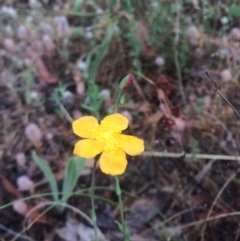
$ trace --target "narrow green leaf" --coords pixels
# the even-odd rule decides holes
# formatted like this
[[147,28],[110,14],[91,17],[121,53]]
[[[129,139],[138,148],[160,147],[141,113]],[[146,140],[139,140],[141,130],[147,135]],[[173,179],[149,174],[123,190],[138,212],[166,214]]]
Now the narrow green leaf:
[[47,179],[50,185],[51,189],[53,193],[53,197],[55,201],[57,201],[59,200],[58,191],[57,183],[53,173],[50,167],[46,161],[42,159],[37,155],[35,151],[32,151],[32,157],[34,161],[42,171]]
[[74,156],[70,158],[67,165],[65,169],[64,181],[63,186],[63,202],[66,202],[73,189],[76,184],[79,177],[85,166],[86,162],[86,159]]
[[115,182],[115,188],[117,196],[120,196],[122,193],[119,182],[119,180],[118,176],[114,176]]
[[97,221],[97,217],[94,209],[92,209],[90,213],[91,213],[91,218],[93,222],[96,222]]
[[76,11],[80,11],[81,9],[81,5],[82,7],[83,0],[75,0],[73,5],[73,9]]
[[96,53],[97,53],[90,69],[90,74],[89,79],[91,82],[95,82],[95,77],[99,66],[104,58],[107,54],[110,43],[115,32],[115,24],[112,25],[114,26],[109,27],[107,31],[103,41]]
[[113,221],[116,223],[120,231],[123,232],[124,230],[123,225],[119,222],[117,220]]

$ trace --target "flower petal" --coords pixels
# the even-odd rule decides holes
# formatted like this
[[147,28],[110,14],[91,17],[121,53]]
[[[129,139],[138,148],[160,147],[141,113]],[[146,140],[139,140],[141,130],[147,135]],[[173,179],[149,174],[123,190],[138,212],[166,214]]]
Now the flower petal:
[[126,168],[127,164],[126,156],[124,152],[120,149],[115,150],[117,151],[112,152],[108,152],[104,151],[101,156],[100,159],[100,168],[104,174],[117,175],[123,174]]
[[72,124],[73,132],[77,135],[83,138],[93,138],[92,130],[98,127],[99,127],[99,125],[97,119],[91,116],[85,116],[75,120]]
[[123,130],[125,130],[128,126],[128,119],[124,116],[120,114],[116,113],[108,116],[104,118],[101,122],[100,128],[105,132],[115,133],[119,133]]
[[103,151],[103,149],[104,143],[98,140],[84,139],[86,140],[81,140],[76,143],[75,146],[74,150],[74,154],[80,157],[86,158],[90,158],[94,157]]
[[118,143],[123,150],[128,154],[132,156],[138,155],[144,151],[144,142],[143,140],[138,138],[134,136],[121,134],[116,134],[115,137]]

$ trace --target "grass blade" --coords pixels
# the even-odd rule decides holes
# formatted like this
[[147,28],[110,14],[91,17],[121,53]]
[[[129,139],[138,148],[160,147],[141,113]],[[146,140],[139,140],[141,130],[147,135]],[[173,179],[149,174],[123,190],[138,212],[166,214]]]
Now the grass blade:
[[63,186],[63,202],[66,202],[70,193],[71,193],[73,189],[76,184],[79,177],[85,166],[86,162],[87,161],[83,158],[72,156],[74,157],[71,157],[65,169],[64,181]]
[[47,179],[50,185],[53,195],[54,200],[57,201],[59,200],[58,191],[57,183],[53,173],[50,167],[47,162],[38,156],[34,150],[32,153],[32,157],[34,161],[42,171]]

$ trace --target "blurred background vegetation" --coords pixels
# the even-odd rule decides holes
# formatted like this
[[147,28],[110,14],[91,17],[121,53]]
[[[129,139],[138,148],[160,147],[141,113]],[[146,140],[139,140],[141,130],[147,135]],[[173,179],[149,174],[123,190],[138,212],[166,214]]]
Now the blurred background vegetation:
[[[238,111],[240,105],[239,82],[240,68],[240,1],[182,0],[169,1],[159,0],[20,0],[0,0],[0,126],[0,206],[0,234],[2,240],[10,240],[19,236],[18,240],[91,240],[79,234],[93,229],[84,226],[74,212],[69,210],[59,214],[59,209],[45,214],[43,219],[25,232],[24,220],[28,211],[38,203],[51,197],[43,198],[44,193],[50,192],[48,183],[31,154],[33,150],[46,161],[53,172],[59,186],[63,185],[64,169],[69,159],[76,162],[71,156],[76,137],[72,134],[70,118],[76,119],[84,115],[93,115],[99,119],[113,112],[117,85],[121,79],[130,73],[134,76],[134,82],[127,91],[120,112],[128,118],[130,123],[129,132],[144,139],[148,155],[130,159],[128,170],[121,178],[125,197],[124,203],[133,240],[239,240],[239,220],[237,212],[240,208],[239,197],[240,189],[238,171],[238,162],[230,160],[239,155],[240,134],[239,129],[239,119],[233,111],[204,79],[208,79],[205,74],[206,70],[216,82],[221,92]],[[119,216],[115,197],[111,187],[111,178],[103,175],[99,172],[97,176],[97,186],[103,186],[97,194],[101,197],[96,208],[99,216],[98,225],[109,240],[122,240],[114,222]],[[88,160],[87,164],[74,190],[80,190],[89,187],[92,160]],[[89,210],[89,197],[79,194],[70,198],[68,203],[82,211]],[[181,153],[184,149],[192,158],[152,157],[151,152],[160,152]],[[3,206],[22,198],[30,197],[37,194],[41,196],[13,206]],[[227,214],[222,218],[216,218],[216,222],[194,223],[198,220],[223,214]],[[216,155],[232,156],[229,160],[223,160]],[[198,154],[212,154],[212,158],[199,157]],[[71,238],[65,234],[74,233]],[[74,221],[75,229],[71,230]],[[58,227],[65,227],[64,231]]]

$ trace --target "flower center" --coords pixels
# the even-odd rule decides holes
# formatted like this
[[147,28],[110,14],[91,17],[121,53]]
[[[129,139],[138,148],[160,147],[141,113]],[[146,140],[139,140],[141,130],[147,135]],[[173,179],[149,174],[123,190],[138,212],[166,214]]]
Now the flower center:
[[98,128],[100,129],[95,129],[93,132],[94,137],[95,135],[95,139],[100,140],[104,143],[104,151],[112,151],[116,150],[119,146],[114,136],[114,133],[110,132],[112,131],[101,129],[103,128]]
[[103,135],[104,139],[108,139],[111,135],[109,132],[105,132]]

